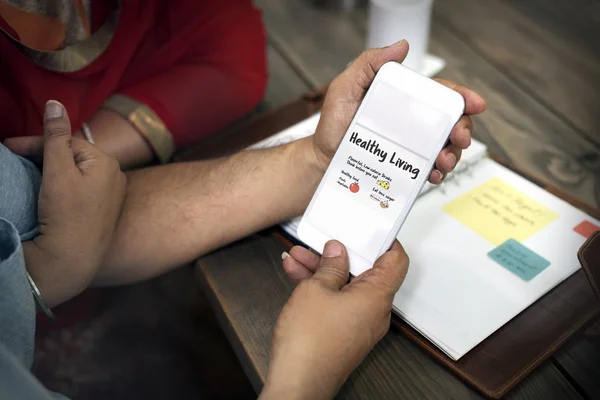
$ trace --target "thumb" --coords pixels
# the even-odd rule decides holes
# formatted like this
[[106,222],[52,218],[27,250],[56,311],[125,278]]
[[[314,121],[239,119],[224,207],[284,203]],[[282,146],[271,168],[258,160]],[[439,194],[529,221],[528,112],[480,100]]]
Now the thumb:
[[75,166],[72,148],[71,149],[72,138],[70,121],[67,112],[62,104],[53,100],[49,100],[45,105],[43,126],[44,138],[44,163],[43,161],[44,172],[63,172]]
[[391,248],[376,260],[373,267],[357,277],[352,283],[356,285],[361,285],[361,282],[368,282],[370,287],[375,287],[383,292],[387,296],[393,297],[396,294],[404,280],[408,271],[409,259],[402,245],[396,239]]
[[364,96],[364,92],[371,84],[376,74],[385,63],[392,61],[402,63],[408,54],[409,47],[407,40],[401,40],[388,47],[369,49],[365,51],[349,65],[347,69],[332,82],[333,89],[336,90],[339,84],[347,97],[349,95],[360,101]]
[[339,241],[331,240],[325,244],[320,263],[320,266],[313,276],[313,279],[319,280],[327,286],[333,289],[340,290],[347,282],[349,278],[349,262],[347,253],[344,247]]

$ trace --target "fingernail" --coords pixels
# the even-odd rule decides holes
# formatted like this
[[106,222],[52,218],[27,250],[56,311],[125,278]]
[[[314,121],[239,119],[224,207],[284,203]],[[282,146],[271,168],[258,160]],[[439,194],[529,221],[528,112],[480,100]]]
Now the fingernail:
[[284,251],[285,252],[282,252],[281,256],[282,260],[284,260],[289,257],[290,257],[290,254]]
[[393,47],[399,47],[403,45],[403,44],[407,41],[403,39],[397,42],[390,46]]
[[442,171],[436,170],[433,172],[436,173],[438,177],[438,179],[440,182],[443,178],[443,174],[440,172]]
[[451,168],[454,168],[456,166],[457,160],[457,159],[454,153],[449,153],[447,156],[448,160],[450,160],[451,164]]
[[341,243],[340,243],[336,241],[329,241],[325,246],[323,253],[323,257],[329,258],[338,257],[342,254],[343,250]]
[[54,100],[50,100],[46,103],[44,113],[44,120],[51,120],[61,118],[63,115],[63,106],[58,102]]

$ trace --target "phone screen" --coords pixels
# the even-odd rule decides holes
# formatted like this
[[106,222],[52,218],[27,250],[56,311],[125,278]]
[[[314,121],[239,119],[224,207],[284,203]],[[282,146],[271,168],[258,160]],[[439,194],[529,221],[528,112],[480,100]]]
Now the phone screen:
[[436,108],[384,82],[379,81],[374,83],[366,100],[343,139],[326,173],[320,193],[305,216],[310,224],[329,236],[340,241],[366,260],[374,261],[398,218],[409,205],[410,196],[429,178],[427,168],[431,160],[436,157],[440,142],[451,120],[451,116]]

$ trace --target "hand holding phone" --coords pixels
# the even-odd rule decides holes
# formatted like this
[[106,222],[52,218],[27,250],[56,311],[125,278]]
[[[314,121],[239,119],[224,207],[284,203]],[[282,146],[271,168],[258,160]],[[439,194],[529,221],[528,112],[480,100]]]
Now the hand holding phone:
[[439,153],[446,143],[453,127],[462,115],[465,107],[465,101],[460,94],[395,62],[389,62],[381,67],[351,123],[307,209],[298,230],[300,239],[315,250],[320,251],[328,240],[335,239],[345,244],[349,252],[351,274],[356,275],[371,267],[376,259],[389,248],[399,231],[422,187],[427,180]]

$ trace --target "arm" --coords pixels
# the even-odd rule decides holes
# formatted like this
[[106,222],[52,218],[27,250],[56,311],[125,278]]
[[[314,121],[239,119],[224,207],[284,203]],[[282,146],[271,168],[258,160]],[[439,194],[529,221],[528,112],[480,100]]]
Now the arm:
[[[403,41],[393,46],[367,51],[356,60],[330,85],[316,134],[311,137],[279,147],[256,151],[247,151],[222,159],[156,167],[129,173],[127,195],[115,236],[105,262],[94,283],[98,285],[118,284],[148,278],[189,262],[214,249],[284,220],[301,214],[308,203],[331,158],[335,152],[377,70],[387,61],[402,61],[408,50],[407,42]],[[434,183],[440,183],[444,174],[450,172],[460,158],[461,150],[469,145],[472,126],[469,116],[464,116],[455,126],[451,135],[452,144],[440,153],[430,179]],[[447,82],[442,82],[462,94],[466,102],[466,114],[477,114],[485,110],[485,102],[476,94],[466,88]]]
[[[299,214],[303,211],[324,171],[337,148],[377,71],[386,61],[403,61],[408,49],[407,42],[403,41],[392,46],[366,51],[330,84],[316,133],[312,137],[272,149],[242,152],[232,156],[215,160],[161,166],[130,172],[124,205],[115,231],[101,268],[93,283],[99,285],[119,284],[149,278],[173,268],[190,262],[209,251],[243,237],[258,230]],[[435,168],[430,177],[431,183],[440,183],[444,175],[452,170],[460,158],[461,150],[469,145],[472,125],[468,115],[481,113],[485,108],[485,102],[475,93],[464,87],[447,82],[443,82],[464,96],[466,105],[465,115],[455,126],[450,136],[451,144],[438,155]],[[39,154],[42,147],[31,146],[25,153],[29,156]]]
[[226,158],[188,163],[175,164],[129,172],[127,195],[110,252],[96,279],[96,284],[114,284],[134,281],[147,278],[192,261],[201,255],[259,230],[300,214],[306,206],[324,171],[324,166],[315,150],[312,138],[308,138],[279,147],[255,151],[245,151]]
[[[143,165],[149,164],[154,158],[153,150],[134,126],[128,121],[120,115],[113,111],[105,109],[100,109],[94,115],[88,123],[93,135],[96,145],[106,153],[116,158],[123,170],[131,169]],[[84,137],[81,131],[77,131],[73,135],[80,138]]]
[[[140,47],[140,57],[134,59],[123,77],[123,84],[103,105],[88,122],[97,145],[108,154],[116,157],[124,170],[148,164],[153,158],[162,163],[168,161],[175,148],[184,148],[222,129],[249,112],[261,101],[266,87],[267,75],[265,34],[260,15],[250,2],[237,2],[235,6],[224,2],[213,1],[210,5],[194,7],[203,11],[207,18],[194,18],[197,25],[191,26],[186,22],[174,29],[187,32],[183,40],[177,40],[170,52],[164,52],[163,37],[158,33],[150,38]],[[168,54],[154,68],[146,62],[154,45],[159,47],[162,55]],[[131,76],[134,70],[140,71],[139,76]]]

